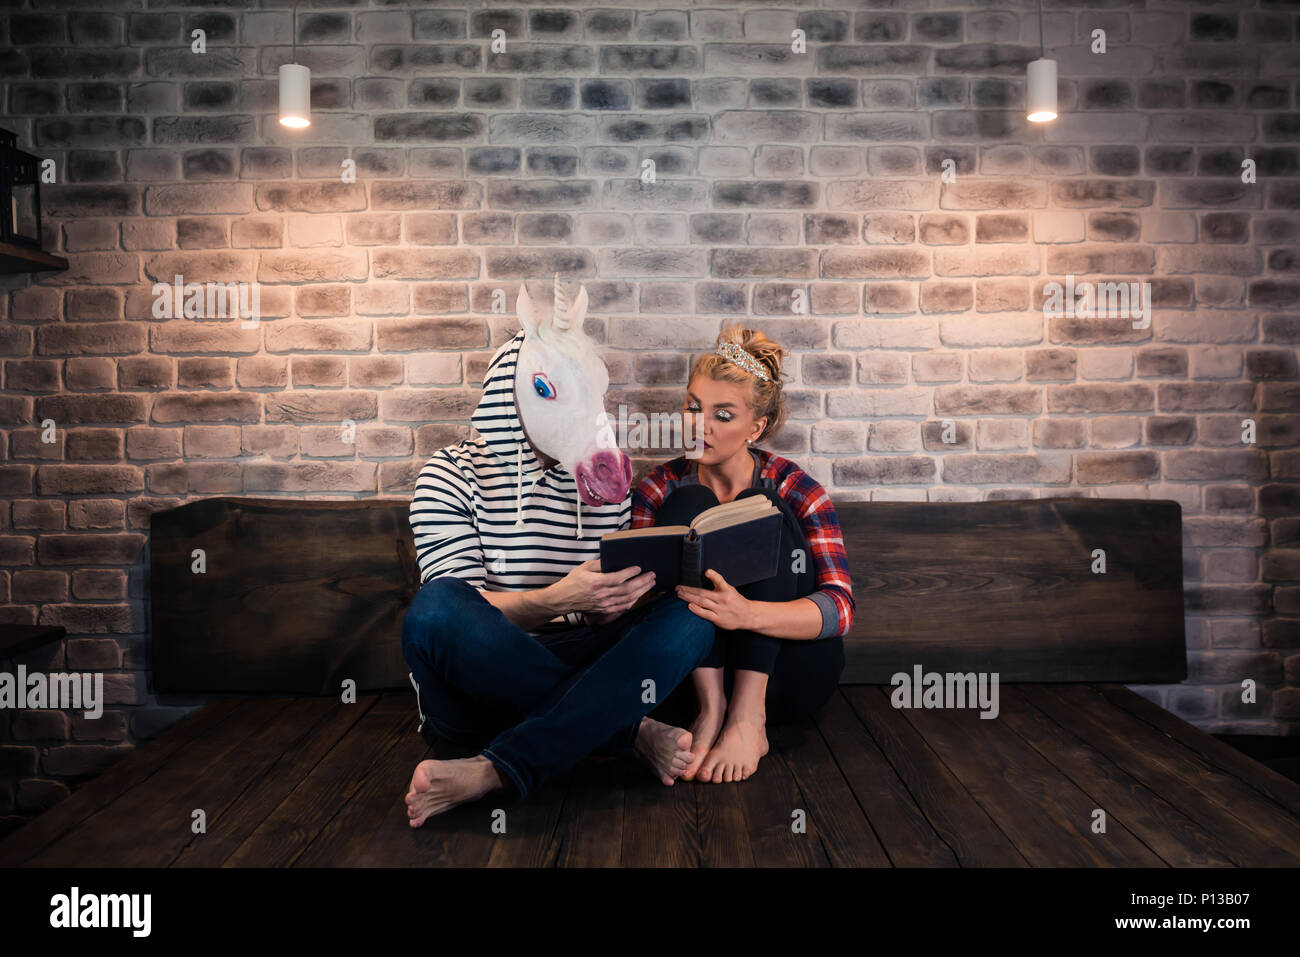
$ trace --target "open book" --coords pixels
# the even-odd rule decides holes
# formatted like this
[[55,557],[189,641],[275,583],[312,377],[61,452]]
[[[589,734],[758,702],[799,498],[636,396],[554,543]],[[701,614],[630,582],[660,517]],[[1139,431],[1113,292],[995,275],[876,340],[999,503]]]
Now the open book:
[[712,583],[704,574],[706,569],[714,569],[731,585],[736,587],[775,576],[779,569],[782,513],[766,496],[756,495],[733,500],[701,511],[689,525],[656,526],[608,533],[601,537],[601,572],[615,571],[635,565],[656,575],[653,591],[668,590],[680,583],[692,587],[713,588]]

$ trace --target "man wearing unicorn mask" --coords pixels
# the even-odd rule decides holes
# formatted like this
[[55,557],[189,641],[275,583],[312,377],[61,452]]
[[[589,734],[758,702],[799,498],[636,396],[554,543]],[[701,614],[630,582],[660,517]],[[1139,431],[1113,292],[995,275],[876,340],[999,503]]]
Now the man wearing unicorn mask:
[[539,322],[527,291],[521,286],[516,307],[523,329],[492,356],[472,422],[480,436],[437,451],[420,472],[410,514],[423,584],[403,621],[403,651],[417,695],[420,733],[479,751],[472,758],[422,761],[415,768],[406,797],[410,825],[502,788],[523,796],[593,752],[641,757],[665,786],[673,784],[691,762],[692,733],[646,716],[713,651],[714,626],[669,592],[637,604],[654,587],[654,574],[632,567],[608,574],[599,572],[599,537],[630,525],[632,464],[614,442],[603,403],[609,376],[595,344],[581,328],[589,300],[585,288],[569,305],[556,277],[553,318]]

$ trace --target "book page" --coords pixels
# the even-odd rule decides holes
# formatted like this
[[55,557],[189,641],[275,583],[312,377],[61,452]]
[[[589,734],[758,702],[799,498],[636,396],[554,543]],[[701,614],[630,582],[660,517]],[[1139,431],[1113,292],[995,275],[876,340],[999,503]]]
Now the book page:
[[627,529],[603,534],[601,539],[618,539],[664,535],[683,536],[691,530],[688,526],[680,525],[673,525],[669,526],[653,526],[636,529]]
[[699,534],[744,523],[777,511],[777,507],[764,496],[748,496],[743,499],[737,499],[703,511],[692,522],[690,527]]

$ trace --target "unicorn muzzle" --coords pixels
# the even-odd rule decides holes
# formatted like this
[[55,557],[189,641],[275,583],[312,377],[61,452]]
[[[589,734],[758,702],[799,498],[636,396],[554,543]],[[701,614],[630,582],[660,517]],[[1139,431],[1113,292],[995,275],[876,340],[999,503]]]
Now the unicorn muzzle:
[[591,507],[621,502],[626,498],[632,482],[633,473],[631,461],[620,449],[603,449],[595,452],[578,463],[574,471],[578,492],[583,502]]

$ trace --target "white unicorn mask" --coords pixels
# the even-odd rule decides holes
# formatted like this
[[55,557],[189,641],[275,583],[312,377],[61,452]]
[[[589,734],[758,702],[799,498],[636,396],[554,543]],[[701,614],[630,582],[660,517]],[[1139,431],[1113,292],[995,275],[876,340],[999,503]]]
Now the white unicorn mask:
[[624,501],[629,491],[633,474],[631,462],[617,446],[603,400],[609,383],[608,373],[594,341],[584,333],[583,324],[589,299],[584,287],[571,305],[563,294],[557,276],[555,282],[555,309],[550,319],[538,321],[533,301],[522,284],[517,298],[517,312],[526,334],[519,351],[515,371],[515,401],[520,419],[532,444],[548,457],[556,459],[574,478],[581,501],[592,507]]

